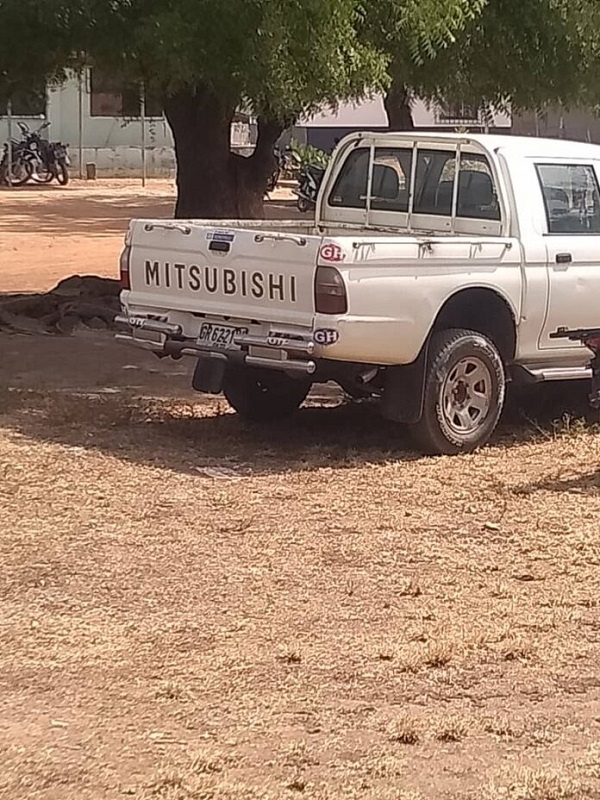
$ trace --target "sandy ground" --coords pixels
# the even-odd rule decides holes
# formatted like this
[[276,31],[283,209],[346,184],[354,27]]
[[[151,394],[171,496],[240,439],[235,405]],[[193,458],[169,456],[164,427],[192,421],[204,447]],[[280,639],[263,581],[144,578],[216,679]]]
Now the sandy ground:
[[[108,333],[86,331],[73,336],[0,335],[0,797],[12,800],[207,800],[211,798],[379,798],[383,800],[596,800],[600,797],[600,485],[598,428],[578,421],[586,399],[580,390],[567,417],[564,397],[513,405],[490,448],[457,459],[416,457],[400,429],[383,423],[368,405],[343,405],[318,393],[293,421],[266,429],[248,428],[218,400],[201,401],[189,391],[189,366],[118,347]],[[71,271],[111,274],[129,214],[151,215],[173,202],[167,186],[153,185],[148,196],[123,186],[0,194],[1,290],[44,289]]]

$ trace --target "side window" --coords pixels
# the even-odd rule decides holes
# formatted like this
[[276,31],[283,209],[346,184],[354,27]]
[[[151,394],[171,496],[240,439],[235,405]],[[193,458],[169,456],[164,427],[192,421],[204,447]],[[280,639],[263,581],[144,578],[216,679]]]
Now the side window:
[[543,195],[549,233],[600,234],[600,198],[597,179],[592,165],[560,165],[537,165],[537,170]]
[[358,148],[349,155],[344,163],[329,197],[329,205],[333,207],[345,207],[362,209],[366,208],[366,201],[370,152],[368,148]]
[[475,219],[500,220],[500,211],[493,179],[489,165],[485,157],[468,154],[463,154],[460,161],[460,167],[457,206],[457,217]]
[[371,196],[371,206],[372,210],[403,212],[408,212],[412,156],[412,150],[407,149],[393,148],[387,149],[379,148],[375,149]]

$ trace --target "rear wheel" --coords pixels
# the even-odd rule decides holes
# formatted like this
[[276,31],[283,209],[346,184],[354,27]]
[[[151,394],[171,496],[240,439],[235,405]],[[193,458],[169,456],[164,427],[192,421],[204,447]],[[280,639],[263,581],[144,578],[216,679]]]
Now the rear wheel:
[[411,426],[411,433],[417,445],[427,453],[452,455],[462,452],[469,452],[486,444],[498,423],[505,402],[506,380],[503,361],[495,345],[484,335],[474,331],[459,329],[450,329],[434,334],[431,341],[429,362],[425,382],[423,415],[419,422]]
[[260,422],[275,421],[289,416],[299,408],[306,398],[312,383],[305,379],[294,379],[283,373],[266,370],[240,367],[228,369],[224,377],[223,392],[229,403],[241,417],[249,421]]
[[54,173],[53,169],[44,164],[42,161],[39,161],[32,173],[32,179],[34,183],[41,184],[46,184],[51,182],[54,178]]
[[21,160],[13,161],[9,170],[7,161],[1,174],[3,182],[9,183],[13,186],[20,186],[24,185],[30,181],[32,176],[33,167],[29,161]]
[[65,186],[69,183],[69,175],[68,168],[65,162],[61,160],[57,165],[57,171],[56,175],[57,181],[60,185]]

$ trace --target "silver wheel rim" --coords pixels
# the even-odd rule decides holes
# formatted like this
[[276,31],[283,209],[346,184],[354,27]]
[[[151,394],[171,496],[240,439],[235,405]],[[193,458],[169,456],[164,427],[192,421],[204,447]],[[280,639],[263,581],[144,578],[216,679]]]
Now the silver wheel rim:
[[447,425],[456,433],[460,435],[466,435],[471,434],[478,430],[487,417],[492,406],[493,392],[493,383],[491,371],[484,361],[476,357],[466,357],[453,366],[444,380],[441,391],[441,401],[443,417]]

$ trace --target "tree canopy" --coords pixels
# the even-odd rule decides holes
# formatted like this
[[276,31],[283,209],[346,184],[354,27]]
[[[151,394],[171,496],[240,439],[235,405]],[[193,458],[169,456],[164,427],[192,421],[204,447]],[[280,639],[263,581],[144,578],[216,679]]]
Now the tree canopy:
[[[478,106],[486,106],[539,109],[554,103],[569,107],[583,104],[596,105],[600,99],[598,76],[600,64],[600,7],[595,0],[486,0],[485,4],[448,38],[445,46],[423,59],[406,59],[405,52],[396,55],[389,66],[394,88],[388,93],[390,106],[416,95],[434,100],[457,101]],[[396,120],[402,128],[402,114],[396,114]]]
[[[389,83],[389,65],[398,50],[406,51],[406,60],[421,59],[446,42],[484,0],[255,0],[43,0],[0,0],[0,87],[12,88],[43,74],[51,79],[60,79],[65,69],[78,63],[83,52],[88,63],[141,84],[164,100],[165,112],[174,134],[178,163],[179,215],[258,213],[272,157],[273,144],[285,126],[324,105],[362,97],[368,92],[385,91]],[[252,111],[259,119],[259,139],[254,156],[242,160],[229,151],[229,127],[235,111],[242,106]],[[209,199],[200,201],[200,184]]]
[[[42,77],[59,82],[67,69],[86,63],[143,85],[162,101],[174,135],[178,164],[179,216],[259,214],[264,187],[272,162],[272,146],[285,126],[321,106],[386,91],[390,114],[396,103],[408,109],[411,92],[426,97],[530,106],[552,101],[596,100],[598,62],[598,15],[595,0],[43,0],[0,0],[0,96]],[[259,139],[254,155],[243,159],[230,152],[229,131],[234,114],[242,106],[258,116]]]
[[73,62],[74,29],[65,17],[69,9],[66,4],[57,0],[46,0],[42,3],[37,0],[0,0],[0,97],[6,97],[14,91],[21,91],[43,81],[50,82],[63,79],[65,67]]

